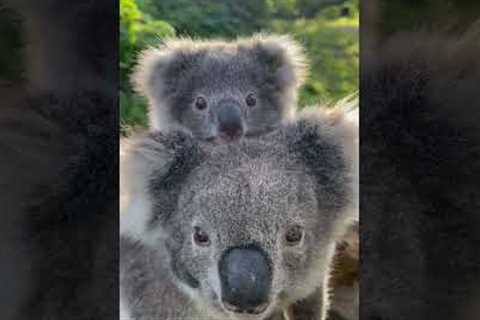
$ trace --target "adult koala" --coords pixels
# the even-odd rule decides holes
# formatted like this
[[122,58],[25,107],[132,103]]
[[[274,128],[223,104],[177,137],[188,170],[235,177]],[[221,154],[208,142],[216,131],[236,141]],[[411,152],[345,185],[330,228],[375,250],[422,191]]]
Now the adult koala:
[[140,94],[148,98],[150,123],[151,128],[165,130],[179,127],[190,131],[196,138],[223,143],[237,140],[245,136],[257,136],[273,130],[283,121],[292,115],[297,105],[297,93],[304,80],[306,73],[306,60],[302,47],[288,36],[258,34],[248,38],[241,38],[234,41],[214,40],[166,39],[160,46],[147,49],[140,56],[138,64],[132,78],[134,86]]
[[[328,306],[327,282],[336,240],[343,234],[355,208],[354,193],[356,181],[354,173],[355,154],[352,133],[340,118],[317,112],[315,119],[310,114],[257,139],[244,139],[234,144],[212,144],[201,141],[184,132],[152,133],[132,143],[122,167],[122,175],[131,200],[121,215],[121,247],[120,274],[122,318],[147,319],[280,319],[284,317],[298,319],[325,319]],[[292,315],[286,309],[299,300],[302,306]]]

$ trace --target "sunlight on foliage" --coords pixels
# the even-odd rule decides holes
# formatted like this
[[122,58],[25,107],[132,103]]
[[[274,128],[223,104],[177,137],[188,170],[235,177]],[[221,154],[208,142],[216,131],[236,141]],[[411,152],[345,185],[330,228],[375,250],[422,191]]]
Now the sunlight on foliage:
[[358,63],[359,57],[358,34],[358,20],[351,18],[342,18],[331,20],[320,16],[314,19],[300,19],[293,22],[277,21],[274,25],[274,30],[281,33],[288,32],[293,33],[294,37],[304,45],[310,62],[310,76],[300,93],[300,105],[304,106],[326,101],[332,99],[338,99],[353,92],[358,90]]

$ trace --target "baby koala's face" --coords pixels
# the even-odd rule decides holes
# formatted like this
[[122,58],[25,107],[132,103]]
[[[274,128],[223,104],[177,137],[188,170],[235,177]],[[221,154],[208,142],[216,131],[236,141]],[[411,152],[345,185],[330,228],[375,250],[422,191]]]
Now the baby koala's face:
[[303,56],[299,47],[287,37],[272,37],[258,36],[250,39],[231,42],[215,41],[172,40],[160,48],[148,50],[140,61],[135,78],[138,89],[150,99],[150,115],[154,129],[161,129],[167,126],[179,126],[189,130],[196,138],[221,143],[226,143],[238,140],[243,137],[258,136],[273,130],[287,117],[292,113],[296,106],[296,94],[303,79]]
[[278,126],[288,109],[286,93],[268,81],[269,71],[266,66],[256,59],[251,52],[245,52],[241,50],[227,51],[204,50],[195,54],[195,63],[181,74],[176,84],[176,90],[170,95],[165,96],[174,119],[182,126],[190,130],[195,137],[220,143],[235,141],[245,136],[256,136],[272,130]]

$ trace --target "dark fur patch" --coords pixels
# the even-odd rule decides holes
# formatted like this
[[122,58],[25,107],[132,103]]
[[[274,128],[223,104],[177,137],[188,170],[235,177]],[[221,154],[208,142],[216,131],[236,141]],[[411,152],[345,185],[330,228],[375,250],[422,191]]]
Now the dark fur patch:
[[286,137],[289,150],[298,156],[316,179],[319,198],[319,205],[323,208],[337,211],[345,207],[348,203],[348,192],[347,187],[348,183],[346,163],[341,151],[340,146],[333,143],[322,137],[321,131],[317,125],[302,120],[286,130]]
[[160,221],[164,224],[168,219],[176,210],[177,200],[181,187],[191,171],[200,164],[204,156],[196,141],[189,135],[180,131],[167,134],[159,133],[150,134],[150,138],[163,145],[163,146],[174,153],[174,159],[166,174],[160,176],[154,172],[149,185],[149,194],[153,197],[154,207],[154,215],[149,223],[149,227],[152,228]]

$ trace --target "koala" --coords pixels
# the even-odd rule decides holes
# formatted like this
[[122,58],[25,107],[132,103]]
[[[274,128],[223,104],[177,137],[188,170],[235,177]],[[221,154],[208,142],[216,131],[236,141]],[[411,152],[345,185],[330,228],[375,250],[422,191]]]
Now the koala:
[[309,311],[308,318],[294,315],[294,319],[325,319],[329,304],[327,283],[336,240],[343,234],[353,215],[354,207],[354,150],[350,133],[341,121],[331,121],[327,114],[315,112],[315,117],[306,114],[257,139],[245,139],[233,144],[213,144],[194,138],[190,133],[181,130],[152,132],[146,136],[132,140],[121,167],[132,200],[120,213],[120,283],[122,319],[276,319],[291,318],[287,310],[289,306],[298,302]]
[[259,136],[272,130],[293,114],[297,105],[297,93],[306,76],[306,59],[301,46],[288,36],[258,34],[248,38],[242,38],[230,42],[218,40],[167,39],[158,47],[150,48],[141,53],[131,80],[137,92],[148,98],[150,123],[151,129],[155,130],[179,127],[188,130],[197,138],[222,143],[235,141],[243,137]]

